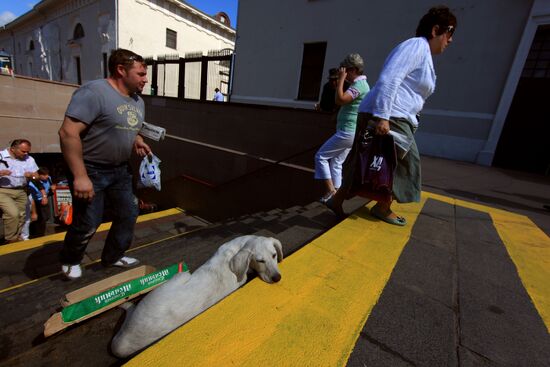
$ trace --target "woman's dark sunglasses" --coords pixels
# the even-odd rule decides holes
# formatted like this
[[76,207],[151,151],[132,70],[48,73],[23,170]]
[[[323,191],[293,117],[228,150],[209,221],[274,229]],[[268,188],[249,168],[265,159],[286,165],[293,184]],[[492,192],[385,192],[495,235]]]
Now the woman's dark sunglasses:
[[447,34],[450,39],[453,35],[455,30],[454,26],[451,26],[451,25],[446,28],[445,33],[447,33]]

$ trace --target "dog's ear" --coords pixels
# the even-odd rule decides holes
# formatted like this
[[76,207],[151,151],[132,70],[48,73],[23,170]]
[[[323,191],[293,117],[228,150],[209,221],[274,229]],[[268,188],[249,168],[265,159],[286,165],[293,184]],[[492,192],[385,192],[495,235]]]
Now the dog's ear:
[[281,262],[283,259],[283,255],[282,246],[281,242],[278,239],[272,238],[273,244],[276,250],[277,256],[277,262]]
[[229,267],[232,272],[236,275],[238,282],[242,281],[247,272],[249,265],[251,259],[252,253],[249,248],[243,248],[233,256],[229,262]]

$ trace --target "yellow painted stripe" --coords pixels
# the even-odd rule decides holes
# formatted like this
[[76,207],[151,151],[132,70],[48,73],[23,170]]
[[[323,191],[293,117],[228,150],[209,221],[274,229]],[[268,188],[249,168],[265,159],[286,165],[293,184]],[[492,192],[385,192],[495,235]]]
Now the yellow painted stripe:
[[425,202],[424,198],[421,203],[393,206],[396,211],[407,218],[410,224],[404,227],[393,226],[371,218],[367,209],[363,208],[279,264],[283,277],[278,284],[270,285],[256,279],[128,362],[127,366],[160,366],[175,365],[206,366],[338,366],[345,365],[367,318],[378,299],[405,245],[409,240],[412,228]]
[[526,216],[478,204],[430,193],[424,193],[424,196],[456,205],[488,213],[491,217],[497,231],[518,271],[520,278],[534,305],[550,333],[550,237]]
[[[154,245],[165,241],[179,237],[185,236],[203,229],[201,226],[200,228],[196,228],[189,231],[184,232],[173,235],[140,245],[132,248],[126,251],[126,253],[130,253],[134,251]],[[0,290],[0,294],[16,289],[35,283],[39,281],[54,277],[62,274],[62,272],[58,272],[38,278],[30,280],[25,282],[14,285]],[[81,264],[84,268],[88,267],[101,261],[101,259],[97,259],[84,264]]]
[[505,245],[510,256],[517,268],[520,277],[523,284],[550,333],[550,238],[527,217],[521,217],[499,214],[501,213],[490,213],[494,224],[501,239]]
[[445,196],[433,193],[422,191],[422,197],[429,198],[447,203],[451,205],[455,205],[479,211],[489,213],[498,213],[509,216],[514,217],[524,217],[524,216],[501,209],[496,208],[472,202]]
[[[53,243],[63,241],[66,231],[32,239],[25,241],[16,242],[8,245],[0,246],[0,256],[4,255],[36,248]],[[148,221],[172,215],[183,213],[185,211],[177,207],[167,210],[141,215],[137,219],[137,223]],[[98,232],[110,230],[111,222],[109,222],[100,224]]]

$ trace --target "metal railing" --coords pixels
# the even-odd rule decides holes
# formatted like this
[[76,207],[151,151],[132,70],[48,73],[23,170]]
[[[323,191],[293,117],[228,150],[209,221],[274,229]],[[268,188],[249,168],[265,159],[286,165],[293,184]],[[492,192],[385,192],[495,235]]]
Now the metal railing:
[[168,134],[165,134],[166,138],[168,138],[220,151],[268,163],[267,165],[248,172],[220,183],[213,183],[187,175],[180,175],[183,177],[208,187],[213,188],[218,188],[253,175],[275,166],[283,166],[310,173],[314,173],[313,169],[299,165],[286,162],[290,160],[307,153],[311,151],[318,150],[322,144],[318,144],[314,146],[290,155],[278,160],[263,157],[240,151],[219,146],[194,140]]
[[233,52],[229,49],[209,51],[206,57],[201,52],[195,53],[187,53],[183,59],[176,54],[158,56],[156,60],[151,57],[145,58],[151,77],[151,85],[145,88],[144,93],[157,96],[173,97],[181,99],[211,100],[217,87],[226,97],[229,101],[231,87],[231,70],[233,63]]

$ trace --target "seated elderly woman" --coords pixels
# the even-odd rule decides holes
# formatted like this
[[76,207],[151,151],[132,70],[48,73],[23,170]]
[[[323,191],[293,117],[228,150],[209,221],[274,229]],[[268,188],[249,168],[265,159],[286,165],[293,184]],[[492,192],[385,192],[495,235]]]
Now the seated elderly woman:
[[[351,149],[355,134],[358,109],[359,105],[370,88],[366,80],[366,76],[362,75],[364,65],[363,60],[359,54],[350,54],[340,63],[335,100],[336,104],[341,106],[337,115],[336,133],[327,140],[315,155],[315,179],[320,180],[323,186],[324,193],[319,201],[326,203],[332,196],[340,186],[342,181],[342,165]],[[346,80],[351,84],[344,93],[344,84]]]

